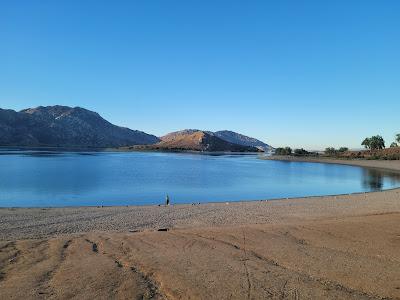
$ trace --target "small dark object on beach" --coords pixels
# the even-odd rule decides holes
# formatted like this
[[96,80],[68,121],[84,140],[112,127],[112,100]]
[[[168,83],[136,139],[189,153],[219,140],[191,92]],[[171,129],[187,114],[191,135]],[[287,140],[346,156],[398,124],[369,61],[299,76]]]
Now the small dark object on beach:
[[168,207],[170,203],[170,199],[168,194],[166,197],[166,204]]
[[98,252],[98,247],[96,243],[93,243],[92,246],[92,251],[96,253]]
[[164,232],[169,231],[169,228],[160,228],[156,231],[163,231]]

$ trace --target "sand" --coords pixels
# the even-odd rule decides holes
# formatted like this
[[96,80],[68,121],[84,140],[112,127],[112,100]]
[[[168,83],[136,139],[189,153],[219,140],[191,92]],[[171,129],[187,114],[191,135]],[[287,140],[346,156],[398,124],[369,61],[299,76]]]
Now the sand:
[[[197,299],[400,299],[400,189],[374,193],[265,201],[192,205],[132,207],[94,207],[33,209],[0,209],[0,299]],[[348,163],[400,171],[400,162],[372,161],[344,161]]]
[[326,157],[306,157],[284,156],[266,156],[262,159],[273,160],[293,162],[300,162],[321,163],[336,164],[358,166],[363,167],[367,167],[371,169],[378,169],[390,171],[395,171],[400,172],[400,161],[396,160],[376,160],[354,159],[334,159]]

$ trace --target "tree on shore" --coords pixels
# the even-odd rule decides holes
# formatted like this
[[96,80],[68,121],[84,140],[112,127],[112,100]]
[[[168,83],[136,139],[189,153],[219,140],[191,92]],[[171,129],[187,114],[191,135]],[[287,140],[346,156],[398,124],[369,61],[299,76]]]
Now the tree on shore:
[[362,145],[366,148],[372,150],[379,150],[385,148],[385,142],[382,136],[378,135],[367,138],[365,138],[361,145]]
[[292,153],[292,149],[289,147],[283,147],[285,148],[279,147],[281,148],[276,148],[275,150],[275,154],[278,155],[291,155]]
[[328,155],[334,155],[338,152],[337,151],[336,149],[332,147],[329,147],[325,149],[325,154]]
[[311,153],[302,148],[299,149],[295,149],[294,152],[295,155],[300,156],[308,155]]
[[371,141],[370,143],[370,138],[365,138],[361,144],[363,146],[367,149],[370,149],[370,145]]
[[396,142],[400,144],[400,134],[396,134]]
[[398,144],[396,142],[392,142],[390,146],[390,148],[398,147]]
[[341,147],[338,149],[333,148],[335,147],[329,147],[325,149],[325,154],[329,156],[339,155],[343,153],[348,151],[349,149],[346,147]]

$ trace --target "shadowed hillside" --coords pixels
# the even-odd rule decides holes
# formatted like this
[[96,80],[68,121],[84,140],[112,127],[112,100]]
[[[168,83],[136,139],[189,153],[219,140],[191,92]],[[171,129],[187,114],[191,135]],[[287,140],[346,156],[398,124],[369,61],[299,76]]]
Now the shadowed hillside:
[[232,131],[224,130],[222,131],[218,131],[214,133],[216,136],[222,139],[231,143],[233,143],[245,146],[250,146],[258,148],[263,151],[269,151],[273,149],[271,146],[257,139],[240,134]]
[[112,124],[104,119],[97,113],[78,107],[73,108],[64,106],[53,106],[41,107],[25,109],[19,112],[0,109],[0,146],[26,146],[34,147],[43,146],[66,147],[118,147],[130,145],[145,144],[153,144],[159,141],[157,137],[143,132],[117,126]]

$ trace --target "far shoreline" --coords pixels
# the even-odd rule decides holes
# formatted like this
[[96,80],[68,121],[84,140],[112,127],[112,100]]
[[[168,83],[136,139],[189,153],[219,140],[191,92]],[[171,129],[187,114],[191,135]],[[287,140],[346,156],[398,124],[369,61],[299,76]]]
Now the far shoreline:
[[344,159],[325,157],[317,157],[295,156],[288,156],[272,155],[268,156],[260,157],[260,159],[265,160],[279,161],[286,162],[294,162],[315,163],[343,165],[353,166],[371,169],[375,169],[385,171],[390,171],[396,173],[400,173],[400,160],[378,160],[370,159],[372,160],[362,159]]
[[65,152],[88,152],[111,153],[165,153],[190,154],[213,155],[263,155],[264,152],[238,151],[204,151],[188,150],[184,150],[152,149],[147,149],[141,148],[135,149],[131,149],[123,147],[119,148],[105,147],[107,148],[87,147],[67,147],[45,146],[32,147],[28,146],[6,146],[2,145],[4,146],[0,146],[0,155],[2,151],[42,151]]

